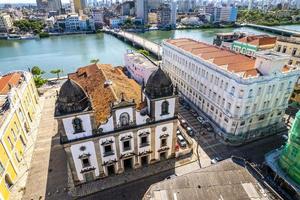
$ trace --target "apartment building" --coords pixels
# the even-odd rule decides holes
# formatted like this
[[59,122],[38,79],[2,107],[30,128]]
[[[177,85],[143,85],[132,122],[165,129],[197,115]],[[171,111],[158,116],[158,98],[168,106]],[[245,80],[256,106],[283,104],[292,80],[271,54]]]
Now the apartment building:
[[10,196],[10,192],[15,183],[22,174],[23,172],[19,169],[28,143],[31,139],[32,128],[36,117],[39,110],[38,105],[38,94],[32,77],[30,73],[22,71],[12,72],[0,77],[0,155],[0,199],[8,200]]
[[240,143],[274,133],[283,126],[282,121],[284,112],[288,105],[288,101],[292,93],[295,84],[300,74],[299,67],[288,65],[289,56],[278,52],[264,51],[257,53],[256,59],[252,59],[248,57],[204,43],[188,39],[181,39],[167,40],[163,42],[163,69],[168,73],[172,80],[178,87],[181,94],[206,115],[209,120],[213,123],[218,134],[222,136],[224,140],[233,143]]
[[[287,54],[291,56],[288,64],[300,66],[300,36],[291,36],[290,38],[286,37],[278,37],[274,50],[275,51]],[[291,100],[296,102],[300,103],[300,80],[299,78],[297,85],[296,83],[295,89],[291,97]]]
[[134,80],[128,78],[120,68],[115,68],[110,65],[101,64],[93,64],[79,69],[74,73],[68,75],[69,79],[61,87],[56,105],[55,116],[58,122],[58,128],[62,143],[66,152],[75,185],[84,183],[115,174],[122,174],[125,170],[138,168],[161,160],[170,158],[175,156],[178,105],[177,100],[177,94],[169,77],[160,68],[153,72],[144,87],[139,86]]
[[9,14],[4,13],[0,13],[0,32],[10,32],[8,31],[12,30],[13,26],[13,22],[12,19]]

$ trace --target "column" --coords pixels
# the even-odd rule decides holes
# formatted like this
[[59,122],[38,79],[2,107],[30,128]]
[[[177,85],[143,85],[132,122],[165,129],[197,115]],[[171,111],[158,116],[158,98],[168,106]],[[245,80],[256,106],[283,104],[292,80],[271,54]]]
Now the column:
[[134,168],[136,168],[140,167],[139,159],[137,158],[139,158],[138,153],[138,147],[139,143],[138,145],[137,131],[134,131],[133,134],[134,150],[135,155],[136,154],[134,157],[135,161],[134,161],[135,163]]
[[115,146],[116,150],[117,162],[118,169],[117,173],[121,173],[125,170],[122,168],[121,162],[123,161],[120,159],[120,150],[119,141],[120,143],[119,139],[119,135],[116,135],[115,138]]
[[66,153],[67,157],[68,163],[70,167],[72,175],[75,185],[76,185],[76,181],[77,183],[80,182],[80,181],[78,177],[75,165],[72,154],[70,147],[70,145],[66,145],[65,147],[64,145],[64,149]]
[[173,132],[171,133],[172,139],[171,153],[171,157],[175,157],[175,148],[177,140],[176,137],[177,139],[176,135],[177,129],[177,119],[174,119],[173,122]]
[[155,140],[156,138],[155,127],[151,127],[150,138],[151,136],[151,151],[152,151],[150,159],[150,163],[152,163],[156,162],[155,154],[156,154]]
[[99,176],[100,178],[105,177],[104,168],[103,170],[102,162],[101,151],[100,146],[98,138],[97,140],[93,140],[95,148],[96,156],[97,161],[99,170]]

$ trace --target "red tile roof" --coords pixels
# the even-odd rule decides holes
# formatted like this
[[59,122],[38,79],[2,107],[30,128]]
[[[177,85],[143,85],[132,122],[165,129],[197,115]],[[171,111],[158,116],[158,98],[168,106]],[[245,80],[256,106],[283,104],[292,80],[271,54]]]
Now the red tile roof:
[[247,36],[242,38],[237,41],[250,44],[257,46],[270,45],[274,44],[275,45],[277,39],[276,37],[272,37],[267,35],[254,35],[250,36]]
[[231,51],[201,42],[196,41],[188,38],[182,38],[180,39],[173,39],[167,40],[168,43],[185,50],[205,60],[212,60],[212,62],[218,66],[222,66],[226,65],[228,71],[235,73],[244,73],[242,77],[247,77],[259,75],[258,69],[255,69],[255,60]]
[[21,80],[21,74],[16,72],[17,73],[13,73],[5,75],[1,77],[0,78],[0,95],[7,94],[10,90],[10,86],[18,86]]

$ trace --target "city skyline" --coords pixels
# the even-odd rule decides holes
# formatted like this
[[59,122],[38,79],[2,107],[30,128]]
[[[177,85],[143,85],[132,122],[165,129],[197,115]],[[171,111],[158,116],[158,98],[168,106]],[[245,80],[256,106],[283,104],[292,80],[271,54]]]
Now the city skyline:
[[[11,4],[26,3],[36,3],[36,0],[1,0],[0,4],[1,3],[2,4]],[[62,3],[68,3],[71,1],[69,0],[61,0]]]

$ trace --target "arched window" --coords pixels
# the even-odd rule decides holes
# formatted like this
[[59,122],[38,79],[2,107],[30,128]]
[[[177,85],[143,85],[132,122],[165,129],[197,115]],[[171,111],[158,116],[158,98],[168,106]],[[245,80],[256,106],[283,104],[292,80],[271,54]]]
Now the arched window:
[[80,118],[74,118],[72,123],[73,125],[74,131],[75,133],[79,133],[83,132],[82,121]]
[[6,186],[8,189],[12,187],[13,185],[12,181],[8,174],[6,174],[5,177],[5,182]]
[[128,113],[125,112],[120,115],[120,120],[119,118],[121,126],[128,126],[130,121],[130,117]]
[[169,105],[168,101],[164,101],[163,103],[162,101],[161,108],[161,115],[164,115],[169,114]]

